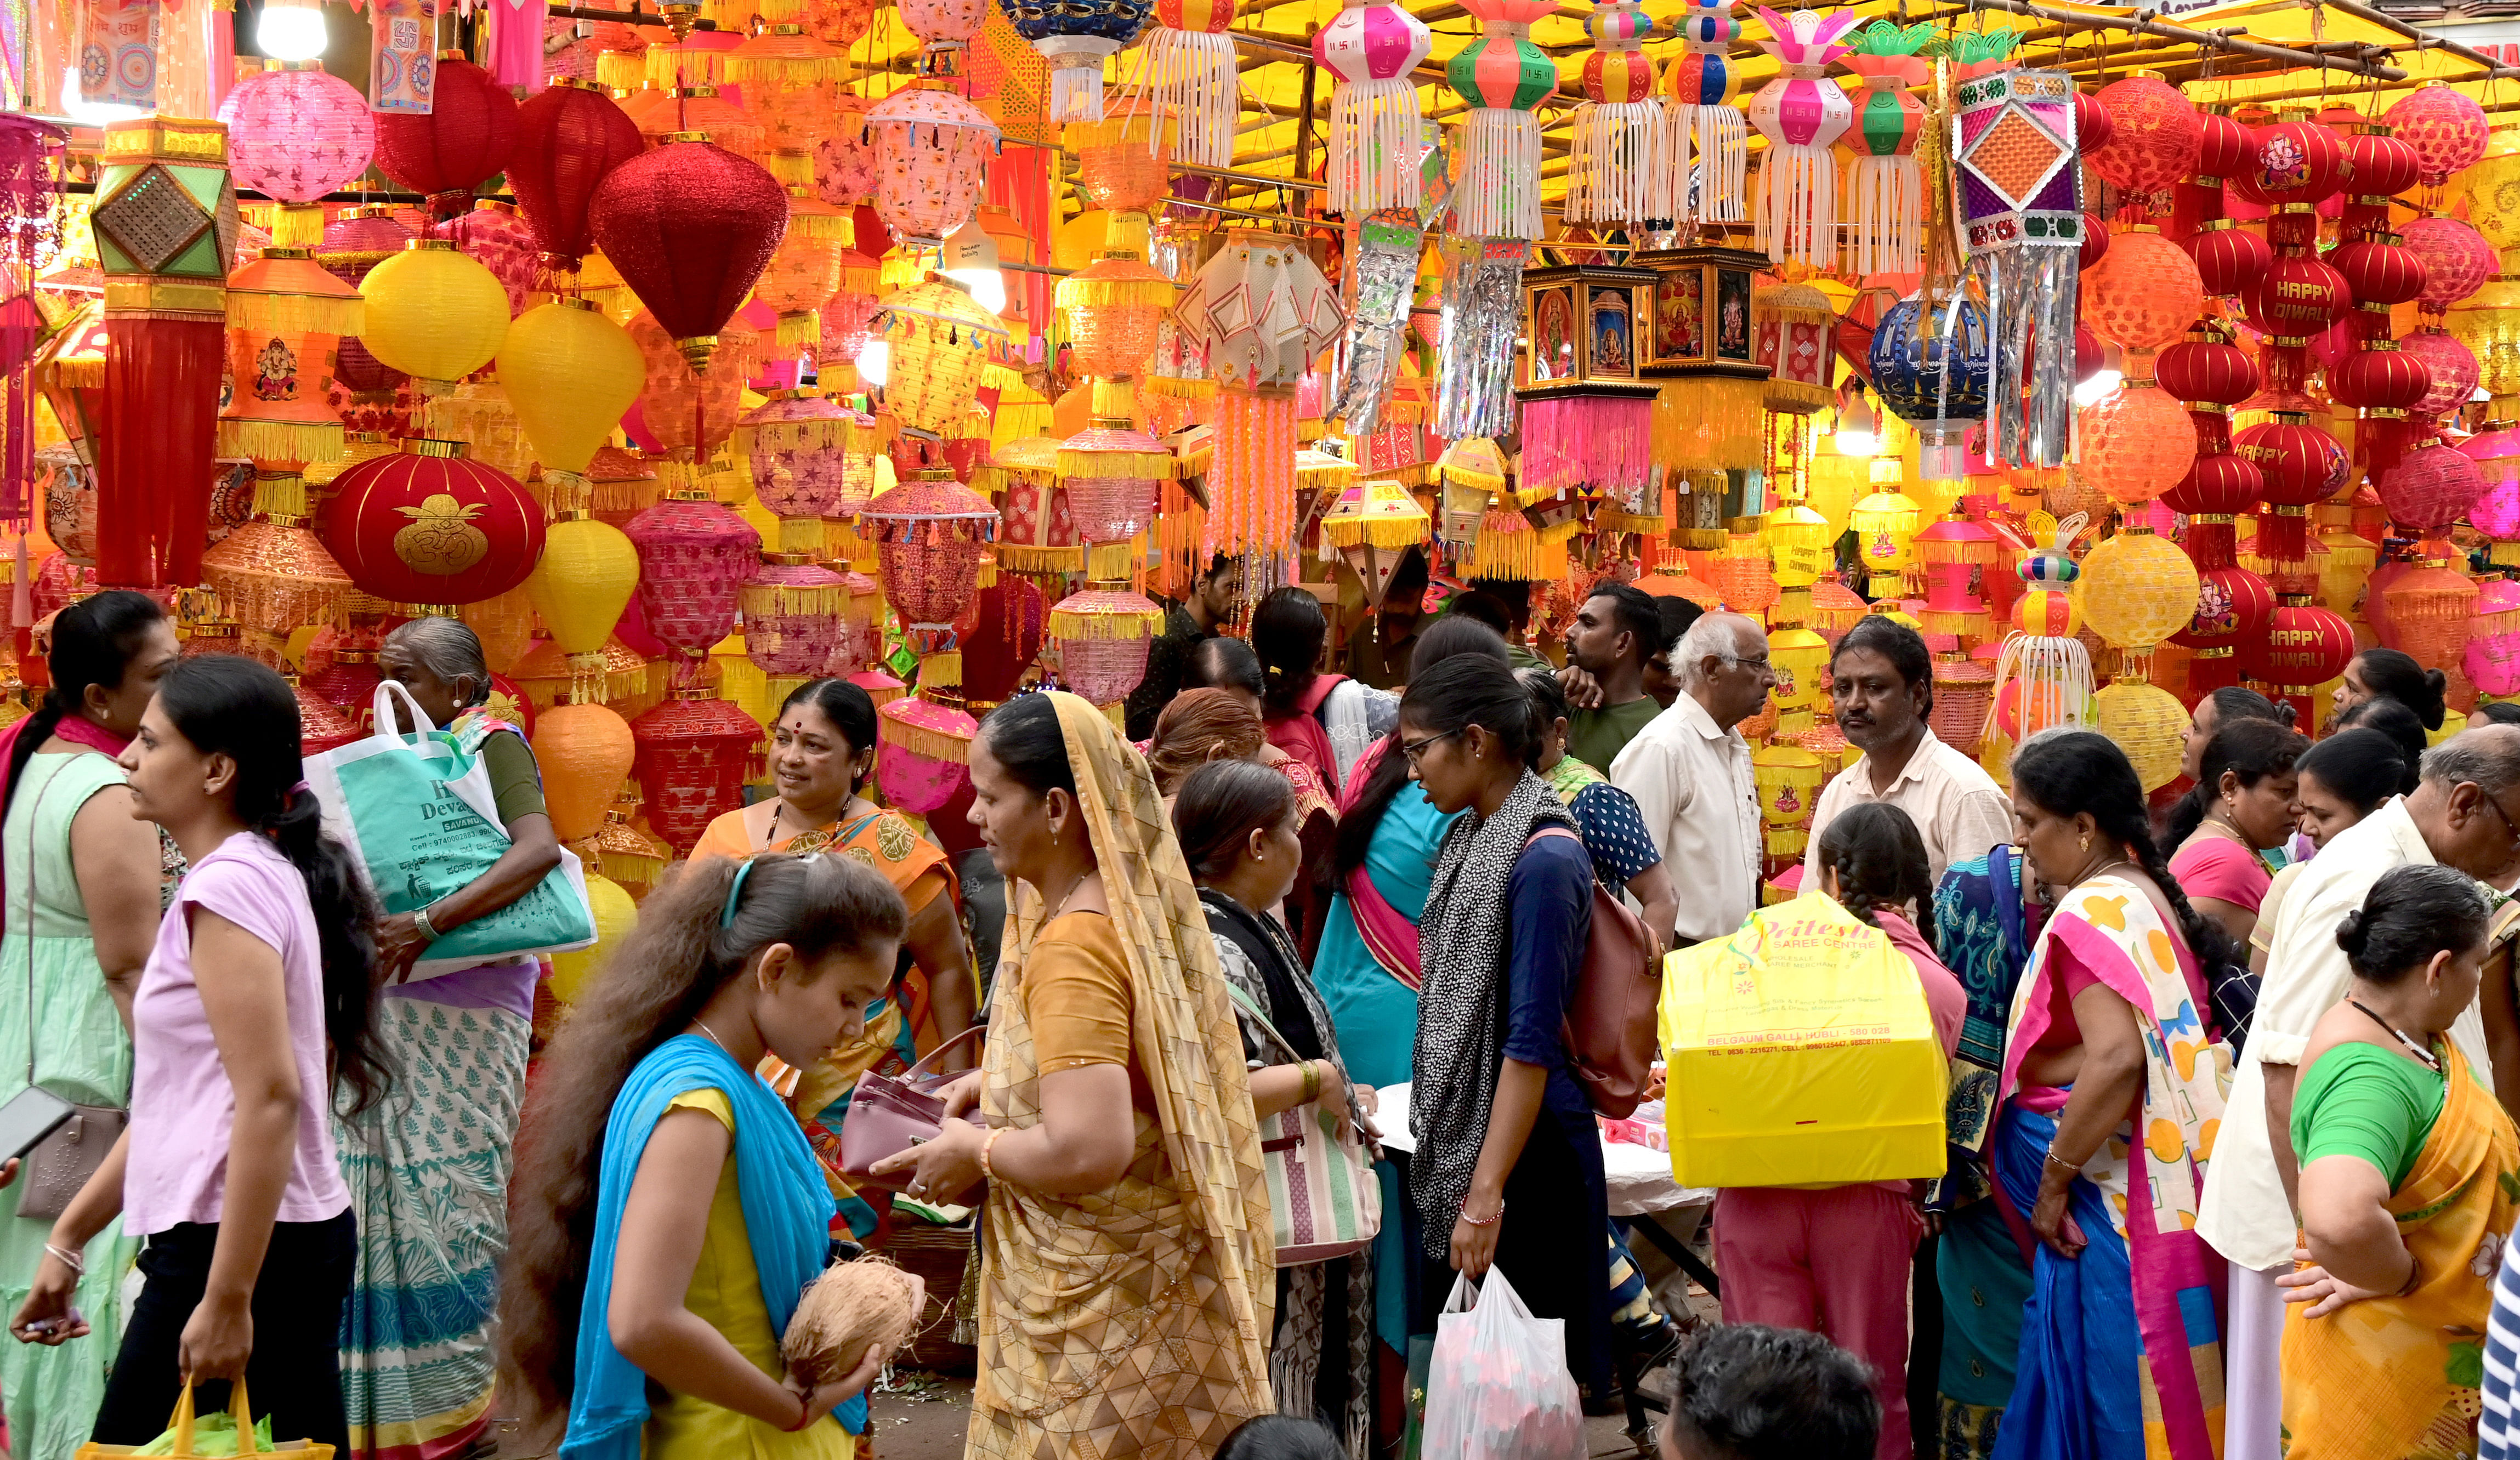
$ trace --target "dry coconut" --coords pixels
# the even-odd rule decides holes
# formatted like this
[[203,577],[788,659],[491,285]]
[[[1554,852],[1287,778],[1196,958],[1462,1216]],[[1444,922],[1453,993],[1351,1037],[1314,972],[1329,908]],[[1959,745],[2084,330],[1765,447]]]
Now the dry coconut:
[[923,1286],[918,1278],[885,1259],[869,1257],[834,1263],[805,1289],[787,1328],[782,1348],[789,1372],[811,1385],[840,1380],[856,1367],[870,1348],[879,1347],[887,1358],[907,1345],[917,1329]]

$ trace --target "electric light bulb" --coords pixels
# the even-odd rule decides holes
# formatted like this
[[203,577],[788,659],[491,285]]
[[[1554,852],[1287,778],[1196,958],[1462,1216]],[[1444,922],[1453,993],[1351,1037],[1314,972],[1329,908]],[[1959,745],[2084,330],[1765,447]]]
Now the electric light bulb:
[[266,56],[285,62],[299,62],[321,58],[330,42],[327,22],[320,6],[269,4],[264,7],[256,30],[256,42]]
[[2122,372],[2113,368],[2104,367],[2078,384],[2072,394],[2073,403],[2078,409],[2090,406],[2107,397],[2118,389],[2123,379]]
[[878,338],[869,340],[857,356],[855,364],[862,381],[870,388],[881,388],[887,381],[889,349],[888,341]]
[[995,315],[1004,312],[1007,297],[998,246],[974,217],[942,241],[938,273],[965,286],[975,301]]
[[1833,442],[1839,454],[1850,457],[1870,458],[1880,451],[1876,419],[1868,400],[1860,389],[1852,389],[1841,399]]
[[127,105],[112,103],[90,103],[83,100],[80,89],[80,68],[74,65],[66,68],[61,94],[64,112],[73,120],[84,124],[101,126],[112,121],[136,117],[144,114],[142,109]]

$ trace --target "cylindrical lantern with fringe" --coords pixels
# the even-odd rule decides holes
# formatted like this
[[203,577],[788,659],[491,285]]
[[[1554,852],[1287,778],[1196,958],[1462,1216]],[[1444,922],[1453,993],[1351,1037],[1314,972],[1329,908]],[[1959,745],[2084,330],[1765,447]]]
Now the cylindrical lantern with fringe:
[[1770,145],[1762,161],[1757,239],[1760,250],[1778,262],[1793,260],[1827,269],[1837,263],[1837,170],[1832,147],[1853,121],[1853,108],[1840,85],[1824,73],[1827,66],[1848,54],[1839,38],[1861,19],[1853,8],[1826,16],[1796,10],[1789,19],[1764,6],[1755,7],[1770,35],[1758,43],[1779,62],[1779,73],[1753,98],[1747,114]]
[[1532,241],[1543,236],[1541,205],[1541,126],[1534,109],[1556,89],[1555,65],[1528,38],[1531,22],[1554,11],[1551,0],[1465,0],[1464,9],[1481,22],[1481,37],[1454,56],[1447,67],[1448,82],[1471,110],[1462,129],[1459,157],[1460,175],[1452,193],[1458,228],[1466,237]]
[[1688,0],[1674,24],[1685,49],[1666,71],[1665,86],[1672,114],[1667,157],[1676,174],[1671,188],[1678,216],[1699,223],[1739,222],[1745,215],[1748,124],[1736,101],[1741,77],[1728,55],[1741,28],[1731,15],[1731,0]]
[[1675,216],[1674,187],[1680,172],[1669,156],[1671,119],[1668,109],[1654,96],[1653,70],[1641,46],[1653,22],[1634,0],[1599,5],[1584,22],[1596,48],[1586,61],[1583,81],[1587,104],[1577,114],[1571,138],[1565,211],[1567,221],[1666,227]]
[[1849,175],[1846,263],[1856,275],[1915,273],[1921,268],[1924,208],[1922,173],[1915,153],[1925,115],[1923,106],[1910,91],[1931,76],[1931,61],[1917,54],[1935,35],[1929,22],[1904,27],[1886,19],[1878,19],[1850,36],[1851,52],[1842,63],[1865,81],[1865,90],[1853,100],[1854,115],[1847,137],[1855,158]]
[[1312,46],[1317,62],[1339,79],[1331,100],[1331,127],[1327,155],[1328,206],[1352,218],[1390,207],[1417,207],[1420,195],[1420,113],[1414,71],[1429,53],[1432,36],[1427,26],[1397,4],[1343,0],[1341,12],[1316,33]]

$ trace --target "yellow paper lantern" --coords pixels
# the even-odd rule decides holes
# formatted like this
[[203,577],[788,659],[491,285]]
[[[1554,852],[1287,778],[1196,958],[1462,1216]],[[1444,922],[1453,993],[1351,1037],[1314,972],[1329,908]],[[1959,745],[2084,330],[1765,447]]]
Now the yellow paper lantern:
[[1797,745],[1778,743],[1764,746],[1753,754],[1754,779],[1765,828],[1766,853],[1775,858],[1798,857],[1807,844],[1810,818],[1825,774],[1820,756]]
[[528,311],[513,322],[497,354],[496,371],[521,426],[545,471],[583,475],[644,386],[646,367],[638,347],[627,331],[582,300],[562,298]]
[[445,394],[456,381],[486,365],[499,353],[511,326],[506,288],[488,269],[444,240],[410,240],[405,250],[377,264],[363,279],[360,289],[366,301],[362,342],[381,363],[416,377],[426,395]]
[[531,745],[541,770],[547,806],[558,838],[566,843],[599,834],[604,824],[605,814],[633,769],[635,746],[629,724],[617,713],[605,705],[581,702],[555,705],[538,715]]
[[640,578],[640,561],[634,545],[622,531],[578,510],[548,526],[544,553],[525,586],[555,643],[567,655],[580,655],[600,657]]
[[2191,719],[2176,697],[2164,689],[2140,680],[2121,680],[2092,695],[2097,729],[2127,754],[2146,794],[2167,784],[2181,774],[2184,738]]
[[1768,512],[1762,522],[1762,533],[1772,550],[1776,581],[1784,589],[1807,588],[1834,565],[1832,546],[1840,531],[1822,513],[1800,503],[1790,503]]
[[585,873],[587,895],[598,941],[586,949],[552,955],[551,993],[562,1006],[574,1004],[590,987],[590,980],[601,971],[613,949],[637,928],[638,907],[629,893],[616,882],[590,868]]
[[2092,550],[2082,564],[2080,602],[2085,624],[2111,646],[2136,651],[2149,650],[2188,625],[2197,608],[2200,582],[2193,562],[2174,544],[2146,528],[2129,527]]
[[1905,571],[1911,559],[1912,539],[1918,528],[1921,510],[1917,503],[1893,486],[1890,490],[1877,490],[1856,502],[1850,515],[1850,525],[1859,537],[1859,557],[1869,575],[1873,597],[1894,597],[1899,593]]
[[2358,612],[2364,585],[2375,566],[2377,547],[2349,528],[2338,527],[2321,532],[2318,540],[2328,550],[2319,566],[2319,605],[2351,618]]
[[1804,728],[1821,696],[1831,650],[1827,640],[1820,634],[1797,625],[1788,627],[1781,624],[1767,635],[1771,664],[1778,682],[1772,695],[1780,711],[1780,728],[1789,732]]

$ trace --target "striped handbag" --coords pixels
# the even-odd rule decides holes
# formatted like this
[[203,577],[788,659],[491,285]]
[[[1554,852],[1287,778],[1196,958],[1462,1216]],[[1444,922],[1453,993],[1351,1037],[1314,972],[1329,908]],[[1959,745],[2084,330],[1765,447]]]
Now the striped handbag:
[[[1339,1136],[1318,1103],[1307,1103],[1261,1121],[1261,1151],[1271,1200],[1277,1265],[1282,1267],[1323,1261],[1358,1253],[1372,1243],[1381,1221],[1381,1188],[1352,1117],[1347,1134]],[[1292,1062],[1301,1058],[1245,991],[1228,980],[1227,988],[1238,1005]]]

